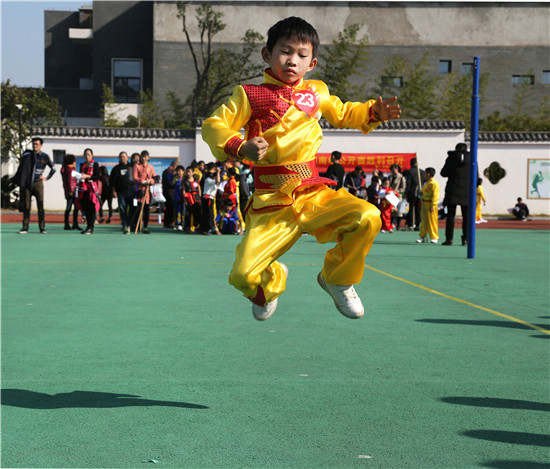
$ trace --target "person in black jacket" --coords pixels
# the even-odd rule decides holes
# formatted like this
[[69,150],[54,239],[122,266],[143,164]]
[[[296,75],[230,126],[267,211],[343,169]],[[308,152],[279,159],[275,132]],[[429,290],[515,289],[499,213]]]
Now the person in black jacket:
[[[49,180],[53,176],[56,171],[52,159],[45,153],[41,151],[43,144],[43,139],[36,137],[32,139],[33,150],[24,152],[21,158],[19,166],[16,173],[12,178],[13,182],[21,188],[20,193],[20,203],[22,208],[23,216],[22,228],[18,234],[24,234],[28,233],[30,220],[31,204],[31,198],[35,197],[38,211],[39,227],[41,233],[46,235],[45,222],[44,199],[44,189],[43,182]],[[43,176],[47,165],[50,169],[48,176]]]
[[467,244],[468,217],[469,189],[469,174],[470,154],[465,143],[458,143],[454,151],[449,151],[448,156],[441,171],[441,175],[448,178],[445,190],[445,196],[443,204],[447,207],[447,212],[445,236],[445,241],[442,245],[453,245],[453,240],[454,226],[457,206],[460,205],[463,219],[462,224],[462,246]]
[[113,193],[113,197],[117,198],[122,230],[124,234],[130,234],[129,221],[129,214],[134,193],[133,175],[132,174],[133,170],[131,165],[128,161],[128,156],[126,152],[122,151],[119,155],[119,163],[112,168],[110,180]]
[[335,180],[338,183],[334,186],[329,186],[335,190],[340,189],[343,185],[345,175],[345,171],[344,167],[340,163],[342,153],[338,151],[333,151],[331,155],[331,165],[327,168],[327,172],[325,173],[325,177]]

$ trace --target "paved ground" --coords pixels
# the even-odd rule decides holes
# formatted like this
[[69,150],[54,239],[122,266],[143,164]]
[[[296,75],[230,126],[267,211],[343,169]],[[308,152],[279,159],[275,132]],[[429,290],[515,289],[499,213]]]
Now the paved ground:
[[148,466],[182,468],[526,468],[549,467],[549,266],[550,230],[491,229],[492,221],[477,232],[476,259],[467,259],[465,247],[415,244],[416,233],[402,232],[378,236],[366,262],[365,278],[357,289],[368,310],[365,318],[355,321],[342,317],[315,281],[327,248],[305,235],[284,258],[291,275],[275,316],[263,323],[253,321],[248,301],[226,283],[239,236],[206,237],[163,230],[153,223],[151,235],[122,236],[117,226],[101,225],[94,236],[83,237],[49,220],[47,236],[38,235],[35,225],[29,235],[18,235],[19,224],[2,222],[2,467],[140,468]]

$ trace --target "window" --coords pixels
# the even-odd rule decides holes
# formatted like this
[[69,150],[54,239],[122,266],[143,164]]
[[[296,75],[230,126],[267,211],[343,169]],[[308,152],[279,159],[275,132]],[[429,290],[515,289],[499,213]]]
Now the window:
[[53,160],[54,164],[59,164],[63,166],[66,153],[66,150],[58,150],[54,149],[53,152]]
[[384,87],[403,87],[403,77],[393,77],[383,76],[381,80],[381,85]]
[[473,64],[471,63],[463,63],[461,69],[462,76],[463,75],[472,75],[473,71]]
[[545,70],[543,71],[542,72],[542,81],[541,79],[542,84],[550,84],[550,70]]
[[116,102],[125,103],[139,103],[139,95],[142,88],[142,82],[141,78],[142,74],[142,65],[141,60],[135,59],[113,59],[113,64],[112,68],[113,72],[112,86],[114,98]]
[[440,60],[439,63],[439,73],[443,74],[447,74],[451,73],[452,69],[452,61],[450,60]]
[[515,85],[522,85],[527,84],[534,85],[535,81],[533,75],[513,75],[512,78],[512,84]]

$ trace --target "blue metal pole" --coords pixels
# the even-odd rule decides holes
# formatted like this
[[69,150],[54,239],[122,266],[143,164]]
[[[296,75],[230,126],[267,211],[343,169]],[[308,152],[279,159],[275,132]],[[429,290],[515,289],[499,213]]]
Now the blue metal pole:
[[473,68],[473,89],[471,105],[470,145],[470,173],[468,223],[467,238],[467,257],[471,259],[475,258],[475,241],[476,226],[475,222],[476,212],[476,198],[478,173],[477,166],[478,134],[479,122],[479,104],[480,100],[479,91],[479,67],[480,57],[474,57]]

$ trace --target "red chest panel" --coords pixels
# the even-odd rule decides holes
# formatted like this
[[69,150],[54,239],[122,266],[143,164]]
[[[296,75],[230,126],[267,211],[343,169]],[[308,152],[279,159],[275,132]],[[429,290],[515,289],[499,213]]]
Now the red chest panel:
[[248,123],[248,138],[259,136],[272,127],[284,116],[292,102],[292,97],[293,89],[289,87],[282,87],[272,84],[264,84],[260,85],[242,85],[251,105],[251,117]]

